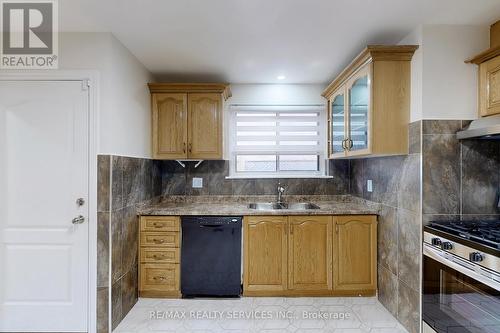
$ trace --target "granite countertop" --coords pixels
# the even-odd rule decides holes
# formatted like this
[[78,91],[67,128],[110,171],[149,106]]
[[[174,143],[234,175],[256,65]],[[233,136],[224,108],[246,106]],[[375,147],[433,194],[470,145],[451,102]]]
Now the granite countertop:
[[272,210],[257,210],[248,208],[248,203],[259,202],[275,202],[276,196],[265,196],[170,196],[157,203],[143,205],[138,207],[137,212],[138,215],[174,215],[178,216],[193,215],[225,216],[228,215],[238,216],[259,215],[378,215],[380,208],[379,204],[356,197],[342,195],[336,196],[335,195],[287,196],[283,197],[286,203],[304,202],[310,202],[318,205],[321,209],[301,210],[292,210],[288,209]]

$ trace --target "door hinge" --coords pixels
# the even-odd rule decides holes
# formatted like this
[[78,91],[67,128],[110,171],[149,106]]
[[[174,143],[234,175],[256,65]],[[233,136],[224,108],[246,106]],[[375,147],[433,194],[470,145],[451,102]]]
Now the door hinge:
[[83,91],[87,91],[90,86],[91,88],[91,83],[89,79],[85,79],[83,80],[82,81],[82,89]]

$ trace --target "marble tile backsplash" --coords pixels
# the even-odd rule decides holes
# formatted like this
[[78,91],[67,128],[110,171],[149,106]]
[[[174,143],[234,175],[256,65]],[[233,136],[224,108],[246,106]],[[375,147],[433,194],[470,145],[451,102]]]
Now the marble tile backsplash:
[[[381,204],[378,227],[378,297],[380,302],[403,324],[410,333],[419,332],[420,326],[420,277],[421,257],[415,254],[420,253],[421,239],[421,179],[420,175],[421,163],[421,121],[410,124],[409,139],[409,155],[356,159],[350,161],[350,183],[351,194],[369,200],[377,202]],[[368,193],[366,185],[368,179],[373,181],[373,191]]]
[[[194,163],[186,162],[186,168],[184,168],[174,161],[162,161],[162,195],[165,197],[171,195],[260,195],[275,194],[278,182],[286,188],[284,195],[320,195],[349,194],[349,161],[345,160],[331,160],[329,163],[329,171],[333,178],[321,178],[257,179],[225,179],[229,174],[229,161],[205,161],[196,168]],[[194,177],[203,178],[203,188],[192,188],[192,180]]]
[[[97,298],[97,325],[98,333],[108,333],[117,326],[136,302],[138,297],[138,260],[137,256],[138,238],[138,222],[136,212],[137,205],[147,203],[161,196],[161,178],[160,163],[155,160],[107,155],[98,155],[98,249],[97,278],[98,283]],[[108,311],[111,303],[111,313]]]
[[456,139],[455,133],[470,123],[470,121],[454,120],[423,120],[423,145],[422,149],[423,163],[423,221],[424,225],[433,220],[460,219],[500,219],[500,212],[497,207],[497,194],[500,188],[500,141],[492,141],[475,139],[461,140]]

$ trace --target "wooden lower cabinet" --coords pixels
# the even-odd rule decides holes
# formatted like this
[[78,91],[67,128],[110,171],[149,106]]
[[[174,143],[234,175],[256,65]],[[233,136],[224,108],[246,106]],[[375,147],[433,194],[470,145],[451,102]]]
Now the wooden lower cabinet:
[[142,297],[180,297],[180,240],[181,236],[180,231],[180,218],[171,216],[141,216],[140,221],[139,254],[139,295]]
[[376,216],[334,216],[334,222],[335,226],[334,249],[335,262],[334,269],[334,289],[341,291],[350,291],[362,294],[368,294],[377,290],[377,221]]
[[287,279],[288,275],[287,270],[287,218],[282,216],[257,216],[253,217],[245,217],[244,222],[244,284],[243,288],[246,295],[266,293],[281,293],[287,289]]
[[289,270],[288,279],[288,285],[290,290],[304,290],[327,291],[332,289],[332,217],[328,216],[289,216],[289,223],[288,250],[288,266]]
[[361,295],[367,296],[376,294],[376,252],[376,240],[377,220],[376,216],[253,216],[244,218],[244,295],[251,296],[332,296],[336,295],[355,296]]
[[143,263],[140,268],[140,295],[148,297],[178,296],[180,289],[180,269],[179,264],[157,264]]

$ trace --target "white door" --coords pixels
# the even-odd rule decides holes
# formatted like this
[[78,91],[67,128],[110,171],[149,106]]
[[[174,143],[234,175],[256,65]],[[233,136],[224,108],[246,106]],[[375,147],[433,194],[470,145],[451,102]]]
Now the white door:
[[[88,92],[83,89],[82,81],[0,81],[0,332],[70,332],[87,331],[88,301],[88,168],[89,130]],[[71,221],[81,215],[85,220],[80,225]],[[77,204],[78,197],[83,199],[82,205]]]

